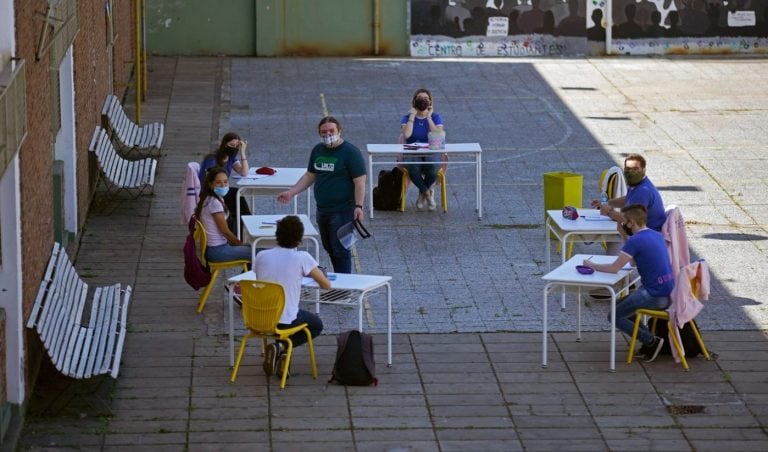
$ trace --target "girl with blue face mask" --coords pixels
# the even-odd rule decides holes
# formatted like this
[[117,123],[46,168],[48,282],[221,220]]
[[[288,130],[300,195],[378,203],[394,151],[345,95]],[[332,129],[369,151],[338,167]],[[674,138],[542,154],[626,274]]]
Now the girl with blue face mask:
[[205,228],[207,236],[206,258],[212,262],[221,262],[244,259],[251,260],[251,250],[249,246],[243,244],[241,240],[232,232],[227,223],[229,212],[224,199],[230,189],[226,168],[216,167],[208,170],[201,188],[200,199],[195,211],[195,215]]

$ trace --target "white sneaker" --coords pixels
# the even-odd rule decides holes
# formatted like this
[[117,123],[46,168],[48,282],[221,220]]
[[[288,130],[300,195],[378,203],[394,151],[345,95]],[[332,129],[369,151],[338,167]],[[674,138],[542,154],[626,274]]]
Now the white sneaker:
[[430,188],[427,192],[426,196],[427,200],[428,208],[430,211],[434,211],[436,208],[436,203],[434,197],[434,190]]
[[424,210],[426,206],[426,198],[425,194],[419,192],[419,196],[416,202],[416,208],[419,210]]

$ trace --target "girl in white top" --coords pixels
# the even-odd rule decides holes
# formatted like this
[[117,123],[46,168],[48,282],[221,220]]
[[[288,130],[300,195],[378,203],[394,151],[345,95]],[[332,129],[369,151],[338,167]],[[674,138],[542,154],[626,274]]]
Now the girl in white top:
[[225,169],[220,167],[208,169],[201,191],[200,199],[195,211],[195,215],[204,226],[207,236],[206,259],[212,262],[223,262],[235,260],[249,260],[251,256],[251,250],[249,246],[243,244],[231,231],[227,224],[228,210],[223,199],[229,190],[228,177]]

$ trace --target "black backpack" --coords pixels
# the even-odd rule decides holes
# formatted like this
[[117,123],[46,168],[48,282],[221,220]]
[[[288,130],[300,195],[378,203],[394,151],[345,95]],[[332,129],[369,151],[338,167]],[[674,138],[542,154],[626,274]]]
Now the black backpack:
[[372,384],[376,386],[378,381],[375,375],[375,367],[373,341],[371,335],[354,330],[338,334],[337,339],[337,352],[332,375],[330,382],[335,382],[344,385],[367,386]]
[[[686,358],[696,357],[703,352],[693,330],[689,322],[687,322],[680,331],[681,342],[684,349]],[[664,339],[665,341],[660,352],[662,354],[671,354],[672,345],[668,338],[668,327],[666,321],[658,321],[656,327],[655,335]],[[691,322],[696,323],[692,319]]]
[[395,167],[390,171],[382,169],[379,173],[377,186],[373,190],[373,209],[383,211],[390,211],[399,210],[401,203],[402,184],[403,172],[399,167]]

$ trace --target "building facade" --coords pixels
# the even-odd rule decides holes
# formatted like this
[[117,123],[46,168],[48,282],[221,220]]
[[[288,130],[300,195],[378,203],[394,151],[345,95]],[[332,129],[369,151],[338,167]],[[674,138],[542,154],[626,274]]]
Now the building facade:
[[112,92],[121,98],[128,88],[132,75],[134,48],[135,13],[134,2],[110,0],[0,0],[0,306],[2,321],[0,333],[0,433],[4,438],[14,419],[23,415],[23,407],[36,383],[35,378],[41,355],[41,347],[35,331],[28,331],[25,326],[54,242],[59,242],[74,250],[97,183],[97,168],[87,149],[94,127],[99,124],[102,105],[106,95]]

